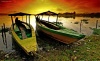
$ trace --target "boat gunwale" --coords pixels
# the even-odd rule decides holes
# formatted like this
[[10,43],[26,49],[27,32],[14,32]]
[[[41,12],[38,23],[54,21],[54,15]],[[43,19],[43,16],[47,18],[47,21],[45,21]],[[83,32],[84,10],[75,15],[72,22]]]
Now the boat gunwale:
[[[25,50],[24,46],[23,48],[21,44],[23,42],[19,42],[22,41],[23,41],[27,39],[28,41],[28,39],[32,39],[32,41],[34,37],[35,37],[35,41],[36,43],[36,39],[35,34],[34,36],[33,32],[35,32],[32,26],[30,24],[31,30],[32,32],[32,37],[31,37],[24,39],[20,39],[13,29],[13,25],[11,25],[11,32],[13,37],[19,46],[25,51],[28,56],[30,52],[31,52],[33,51],[27,52],[29,51]],[[37,47],[37,42],[36,45],[35,47]],[[18,39],[19,41],[17,41]],[[15,23],[14,22],[14,24],[15,24]],[[37,49],[36,50],[37,52]]]
[[[62,28],[58,30],[50,29],[52,28],[44,27],[44,26],[40,26],[39,23],[37,22],[37,24],[42,29],[53,33],[58,34],[65,36],[73,37],[74,38],[80,39],[86,36],[82,34],[77,33],[77,34],[71,34],[67,32],[66,34],[65,32],[61,32],[61,29],[62,29],[62,31],[63,31],[64,29],[68,29],[61,26],[59,24],[58,27]],[[72,31],[76,33],[75,31],[71,30]],[[70,29],[69,30],[70,30]],[[78,34],[78,35],[77,34]]]

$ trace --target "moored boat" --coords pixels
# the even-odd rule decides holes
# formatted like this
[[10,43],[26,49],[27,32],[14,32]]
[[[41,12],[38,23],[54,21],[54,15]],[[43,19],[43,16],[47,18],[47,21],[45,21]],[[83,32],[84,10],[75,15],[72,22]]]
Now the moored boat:
[[[42,14],[43,17],[43,14],[42,12],[41,14],[39,14],[36,16],[36,28],[37,32],[40,31],[41,31],[51,37],[57,40],[66,44],[69,44],[79,40],[85,37],[85,35],[81,34],[80,34],[77,32],[71,29],[66,28],[58,24],[57,19],[56,22],[51,22],[40,19],[39,15],[40,15]],[[53,15],[55,15],[55,13],[49,11],[44,13],[47,15],[46,13],[47,13],[51,14],[49,16],[52,14]],[[58,16],[57,13],[56,15]],[[58,18],[58,17],[57,16],[57,18]]]
[[[30,55],[31,53],[35,53],[37,51],[37,47],[39,46],[37,45],[37,41],[36,41],[36,35],[35,35],[35,31],[32,26],[30,25],[30,16],[31,14],[21,13],[21,12],[20,13],[9,14],[9,16],[11,16],[11,19],[12,19],[11,33],[13,38],[14,38],[14,41],[16,41],[17,44],[25,51],[26,54],[28,55]],[[27,17],[29,17],[29,23],[18,20],[18,18],[19,16],[26,16],[26,22],[28,18]],[[13,17],[16,21],[14,22]],[[16,17],[16,16],[18,16]],[[16,19],[15,19],[16,18]]]

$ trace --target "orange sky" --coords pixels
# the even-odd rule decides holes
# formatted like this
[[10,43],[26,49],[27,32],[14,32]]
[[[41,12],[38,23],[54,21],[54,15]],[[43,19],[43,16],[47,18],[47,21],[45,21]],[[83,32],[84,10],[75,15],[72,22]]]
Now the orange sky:
[[100,12],[100,0],[0,0],[0,13],[7,13],[20,12],[35,13],[43,12],[46,11],[50,10],[56,12],[74,12],[74,11],[78,13],[82,12],[80,13],[87,12]]

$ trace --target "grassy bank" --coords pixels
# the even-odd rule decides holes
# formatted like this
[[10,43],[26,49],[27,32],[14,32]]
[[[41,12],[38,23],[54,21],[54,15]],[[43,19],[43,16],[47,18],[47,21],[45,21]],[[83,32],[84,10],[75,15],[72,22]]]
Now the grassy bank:
[[[100,61],[100,46],[99,48],[100,44],[100,34],[99,36],[97,35],[92,35],[87,37],[86,37],[83,39],[72,44],[68,45],[64,44],[52,39],[45,36],[37,37],[37,41],[39,45],[39,49],[38,53],[39,55],[35,55],[37,56],[33,58],[35,59],[30,59],[27,61]],[[7,54],[2,54],[4,53],[0,52],[0,61],[25,61],[23,57],[20,57],[18,53],[12,53],[8,55],[10,57],[7,57]],[[44,57],[42,57],[38,56],[41,55]]]
[[[99,48],[100,42],[100,36],[92,35],[90,36],[89,36],[85,38],[84,39],[69,45],[62,44],[58,42],[58,43],[53,44],[49,42],[49,43],[48,45],[45,41],[45,47],[44,45],[45,49],[44,47],[43,50],[38,53],[42,55],[50,61],[100,61],[100,46]],[[44,58],[39,58],[38,61],[41,61],[39,60],[44,61],[46,61],[42,59]],[[51,42],[53,42],[52,40]]]

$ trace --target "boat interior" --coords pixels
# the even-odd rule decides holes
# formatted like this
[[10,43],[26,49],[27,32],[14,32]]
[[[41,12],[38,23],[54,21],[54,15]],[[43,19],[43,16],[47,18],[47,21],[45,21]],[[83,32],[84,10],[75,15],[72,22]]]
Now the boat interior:
[[15,33],[19,36],[20,39],[25,39],[33,36],[32,35],[31,29],[29,25],[29,24],[23,22],[21,26],[19,26],[16,24],[14,24],[14,29]]
[[54,24],[48,21],[42,20],[41,20],[38,22],[44,25],[49,28],[56,30],[59,30],[60,28]]

